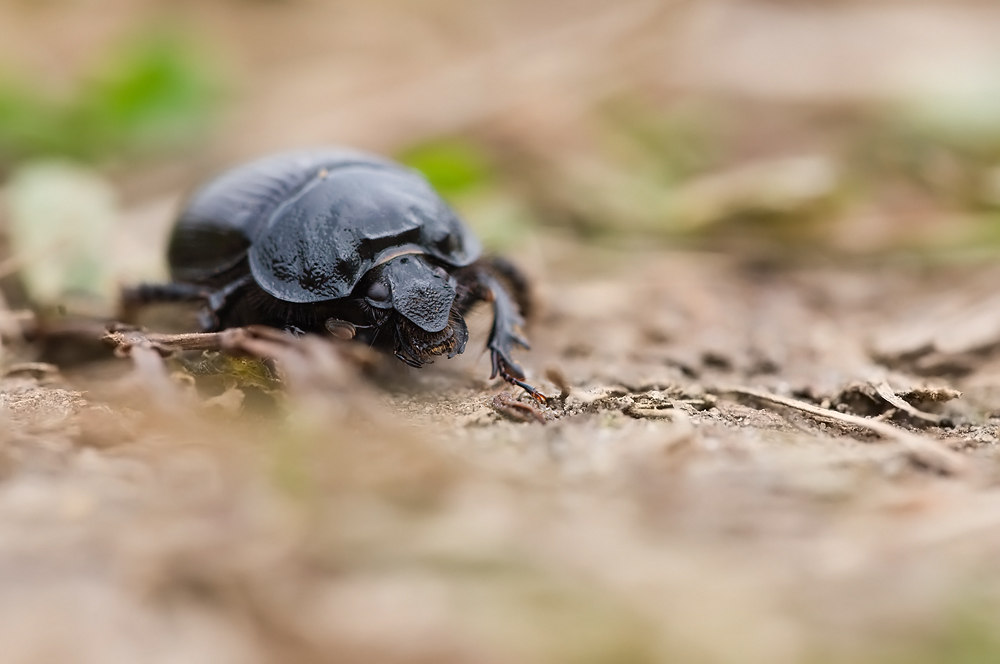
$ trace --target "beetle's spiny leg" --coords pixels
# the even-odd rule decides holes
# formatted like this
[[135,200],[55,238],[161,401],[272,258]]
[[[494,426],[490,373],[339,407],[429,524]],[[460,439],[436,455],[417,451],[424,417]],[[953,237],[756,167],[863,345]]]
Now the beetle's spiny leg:
[[203,300],[210,297],[210,291],[201,285],[173,282],[174,283],[154,284],[144,283],[132,288],[127,288],[122,291],[122,301],[127,306],[131,306],[161,302],[177,302]]
[[122,291],[122,301],[127,315],[130,310],[140,305],[161,302],[182,302],[203,301],[204,305],[197,315],[199,324],[205,331],[216,329],[219,325],[217,313],[224,307],[228,298],[237,291],[252,281],[251,275],[246,275],[213,291],[204,285],[179,282],[160,284],[142,284]]
[[526,350],[530,350],[531,347],[530,344],[520,331],[515,329],[509,330],[509,334],[512,340]]
[[493,325],[487,346],[491,352],[492,371],[491,378],[499,376],[509,383],[523,389],[540,402],[545,402],[545,397],[538,390],[523,380],[525,376],[523,371],[511,357],[512,346],[516,344],[529,349],[528,341],[520,331],[520,327],[524,324],[524,320],[517,306],[504,286],[486,270],[479,270],[476,276],[480,298],[492,304],[494,315]]
[[527,277],[510,261],[500,256],[491,256],[482,260],[488,270],[502,278],[507,285],[517,304],[521,315],[525,317],[530,317],[534,309],[531,285]]

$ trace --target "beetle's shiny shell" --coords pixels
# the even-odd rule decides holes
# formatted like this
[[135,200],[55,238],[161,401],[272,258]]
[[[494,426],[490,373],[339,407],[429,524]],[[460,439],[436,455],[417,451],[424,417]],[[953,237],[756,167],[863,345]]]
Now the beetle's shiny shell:
[[480,243],[419,173],[385,159],[355,151],[331,149],[283,153],[255,161],[222,174],[191,196],[175,226],[167,255],[174,281],[194,283],[208,282],[247,260],[254,281],[266,292],[286,302],[307,303],[347,297],[371,268],[402,253],[427,254],[447,266],[460,267],[473,263],[481,254]]

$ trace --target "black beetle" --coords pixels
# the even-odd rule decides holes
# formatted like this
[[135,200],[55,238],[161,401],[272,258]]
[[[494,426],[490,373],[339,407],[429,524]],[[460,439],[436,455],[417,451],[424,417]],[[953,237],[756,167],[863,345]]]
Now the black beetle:
[[172,283],[141,285],[124,293],[126,304],[189,300],[204,301],[199,320],[205,332],[257,323],[297,332],[328,332],[339,338],[356,338],[376,347],[391,349],[400,360],[416,368],[447,352],[449,359],[464,351],[469,333],[463,316],[478,301],[491,301],[494,317],[488,344],[492,360],[492,372],[541,399],[539,391],[524,382],[524,373],[511,356],[513,346],[529,347],[520,330],[529,305],[527,282],[518,270],[501,258],[483,258],[478,240],[420,174],[395,162],[353,150],[322,149],[277,154],[234,168],[211,181],[190,198],[175,225],[167,251]]

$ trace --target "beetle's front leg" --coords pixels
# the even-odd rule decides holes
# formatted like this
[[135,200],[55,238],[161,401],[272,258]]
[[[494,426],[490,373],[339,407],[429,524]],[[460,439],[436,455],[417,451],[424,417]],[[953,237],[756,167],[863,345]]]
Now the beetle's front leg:
[[485,298],[492,302],[494,314],[493,324],[487,345],[491,353],[492,370],[491,379],[499,375],[506,381],[523,389],[541,402],[546,398],[535,388],[524,381],[525,375],[522,369],[511,357],[514,344],[530,350],[530,345],[521,332],[524,320],[507,290],[497,279],[487,272],[480,272],[479,281],[485,291]]

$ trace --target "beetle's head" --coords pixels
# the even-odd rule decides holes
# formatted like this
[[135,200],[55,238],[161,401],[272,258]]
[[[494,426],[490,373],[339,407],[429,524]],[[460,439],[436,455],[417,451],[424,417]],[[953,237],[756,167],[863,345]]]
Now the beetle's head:
[[464,351],[468,337],[468,331],[464,319],[454,306],[456,294],[456,282],[443,267],[431,265],[422,255],[407,254],[395,257],[371,270],[361,284],[360,293],[365,309],[369,310],[373,325],[377,328],[372,337],[393,334],[396,356],[411,366],[419,367],[432,361],[433,356],[445,354],[450,358]]

